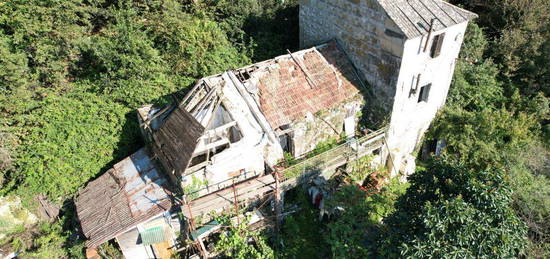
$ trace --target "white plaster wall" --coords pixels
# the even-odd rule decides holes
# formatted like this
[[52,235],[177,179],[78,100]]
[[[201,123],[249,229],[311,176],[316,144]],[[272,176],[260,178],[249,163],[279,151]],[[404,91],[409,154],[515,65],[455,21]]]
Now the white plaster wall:
[[[402,170],[410,167],[403,163],[407,159],[411,163],[408,155],[412,153],[435,117],[438,110],[444,105],[454,71],[455,61],[458,56],[467,24],[464,22],[433,33],[426,52],[423,51],[427,36],[411,39],[405,42],[404,53],[401,66],[391,118],[388,142],[396,165]],[[445,35],[440,56],[432,59],[429,55],[433,36],[437,35],[445,31]],[[429,83],[432,84],[427,102],[418,102],[420,87]],[[410,89],[416,87],[416,78],[417,74],[421,74],[421,79],[416,93],[409,97]]]
[[184,188],[193,185],[193,177],[202,182],[206,182],[213,188],[203,189],[197,194],[200,196],[231,185],[233,177],[238,177],[235,181],[239,181],[247,179],[256,175],[264,173],[264,162],[273,165],[283,158],[283,152],[278,142],[271,141],[264,129],[261,126],[235,85],[230,80],[227,72],[223,74],[225,84],[222,90],[223,92],[222,103],[229,114],[233,117],[243,137],[239,141],[230,144],[230,147],[217,154],[210,158],[212,163],[203,170],[197,171],[182,178],[182,185]]

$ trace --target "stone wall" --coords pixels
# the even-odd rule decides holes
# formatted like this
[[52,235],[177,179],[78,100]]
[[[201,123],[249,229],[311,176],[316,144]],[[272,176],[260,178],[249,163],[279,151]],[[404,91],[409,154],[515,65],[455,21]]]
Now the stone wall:
[[355,118],[355,127],[359,119],[357,115],[363,104],[363,99],[359,94],[356,96],[330,109],[319,112],[315,114],[308,113],[303,119],[291,123],[294,155],[298,157],[313,150],[319,143],[326,141],[332,138],[336,138],[344,135],[344,120],[351,115],[351,116]]
[[[426,35],[407,40],[397,26],[389,17],[376,0],[300,0],[300,43],[303,48],[335,38],[339,41],[349,57],[371,87],[373,95],[368,97],[366,113],[381,112],[370,107],[381,108],[382,114],[391,116],[390,127],[387,138],[393,165],[398,171],[414,172],[414,152],[440,108],[444,105],[454,71],[454,65],[460,49],[467,22],[460,23],[432,33],[434,36],[446,32],[439,57],[433,58],[423,49],[429,39],[428,45],[432,44],[433,38]],[[431,88],[427,102],[419,102],[420,87],[431,84]],[[377,104],[373,106],[369,102]]]
[[380,105],[388,114],[391,110],[395,93],[405,38],[395,24],[375,0],[301,0],[300,5],[300,44],[302,48],[319,44],[335,38],[338,40],[362,76],[372,88],[373,101]]

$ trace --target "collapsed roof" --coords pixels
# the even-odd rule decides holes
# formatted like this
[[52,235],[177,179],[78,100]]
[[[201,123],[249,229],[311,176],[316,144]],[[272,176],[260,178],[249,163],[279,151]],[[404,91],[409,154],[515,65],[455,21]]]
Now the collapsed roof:
[[[155,165],[154,158],[158,159],[174,183],[179,184],[174,179],[189,170],[190,161],[197,155],[209,154],[208,150],[217,145],[227,145],[223,152],[210,157],[216,162],[208,165],[206,170],[215,175],[219,172],[238,170],[248,163],[250,167],[263,170],[265,164],[272,165],[284,156],[275,131],[279,127],[305,117],[306,113],[313,113],[330,108],[359,93],[360,80],[347,57],[334,41],[316,47],[285,55],[239,69],[201,79],[180,103],[159,109],[149,105],[137,110],[145,137],[151,144],[151,154],[144,148],[121,161],[97,179],[89,183],[80,193],[76,202],[77,212],[88,247],[95,247],[108,240],[147,220],[171,209],[173,205],[171,198],[174,187]],[[200,164],[193,167],[204,166]]]
[[470,20],[477,18],[476,14],[441,0],[378,0],[378,2],[385,11],[401,30],[405,35],[409,39],[428,34],[430,30],[432,21],[434,21],[432,30],[437,31]]
[[166,117],[158,129],[152,132],[153,144],[151,147],[153,152],[157,157],[167,171],[172,175],[172,172],[183,172],[188,167],[200,137],[204,134],[205,129],[194,117],[181,107],[178,106],[172,109],[170,116]]
[[[325,44],[254,64],[232,71],[200,79],[176,108],[161,110],[147,109],[140,112],[143,121],[151,121],[152,125],[148,131],[154,152],[167,172],[175,172],[175,177],[179,177],[188,169],[190,160],[216,141],[225,141],[219,129],[227,130],[236,125],[242,135],[256,134],[260,138],[267,134],[271,146],[278,145],[275,132],[281,127],[305,117],[307,113],[314,114],[319,111],[328,109],[359,93],[360,80],[351,62],[334,40]],[[267,159],[273,165],[277,159],[282,158],[282,151],[269,152],[274,159]],[[213,136],[218,136],[209,142],[205,141]],[[230,139],[226,138],[225,142],[230,143]],[[223,116],[227,118],[215,119]],[[273,155],[280,153],[280,157]]]
[[305,117],[307,113],[314,114],[319,111],[328,109],[357,94],[359,90],[360,80],[352,64],[343,51],[339,49],[335,40],[328,43],[291,54],[280,56],[271,60],[240,69],[235,72],[259,102],[260,109],[274,130]]

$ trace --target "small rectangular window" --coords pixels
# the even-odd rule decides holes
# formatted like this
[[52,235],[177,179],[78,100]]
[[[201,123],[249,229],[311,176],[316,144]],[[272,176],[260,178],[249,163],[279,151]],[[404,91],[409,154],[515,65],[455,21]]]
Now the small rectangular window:
[[445,33],[444,33],[434,36],[432,43],[431,51],[430,52],[430,56],[433,58],[435,58],[439,56],[441,52],[443,41],[444,41]]
[[427,102],[428,100],[430,90],[431,86],[431,82],[430,84],[425,85],[420,88],[420,91],[418,99],[418,103],[423,102]]

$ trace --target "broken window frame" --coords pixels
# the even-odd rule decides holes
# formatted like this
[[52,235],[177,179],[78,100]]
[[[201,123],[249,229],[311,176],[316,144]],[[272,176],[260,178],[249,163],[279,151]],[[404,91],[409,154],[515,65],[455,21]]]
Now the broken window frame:
[[432,58],[436,58],[441,55],[442,46],[444,41],[445,35],[445,33],[440,33],[442,34],[435,35],[432,40],[432,44],[430,52],[430,57]]

